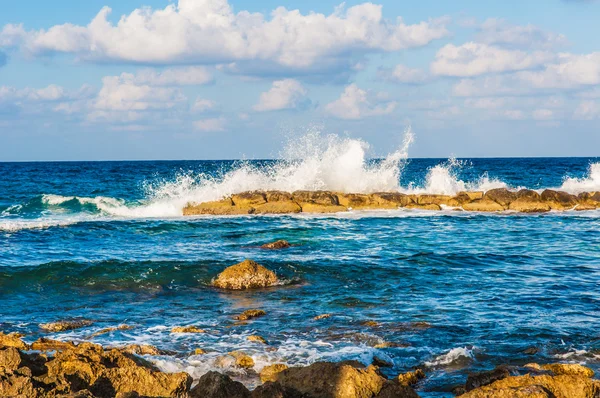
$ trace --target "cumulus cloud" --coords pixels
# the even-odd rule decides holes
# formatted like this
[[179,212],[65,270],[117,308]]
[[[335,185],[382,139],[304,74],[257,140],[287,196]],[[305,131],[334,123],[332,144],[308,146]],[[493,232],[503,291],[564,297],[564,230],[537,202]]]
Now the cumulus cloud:
[[449,44],[443,47],[437,52],[435,60],[431,65],[431,72],[436,75],[446,76],[465,77],[481,75],[491,73],[496,73],[529,69],[537,67],[553,59],[554,55],[552,53],[543,51],[528,52],[517,50],[509,50],[485,44],[472,42],[469,42],[459,46]]
[[392,68],[381,68],[379,71],[379,76],[385,80],[398,83],[419,84],[426,83],[429,79],[429,75],[423,70],[414,68],[410,68],[404,65],[399,64]]
[[272,88],[260,95],[259,102],[252,108],[256,111],[262,112],[289,109],[295,109],[304,105],[308,102],[310,102],[306,97],[307,91],[299,81],[292,79],[286,79],[273,82]]
[[305,15],[299,11],[278,7],[267,18],[264,14],[245,11],[234,13],[227,0],[181,0],[162,9],[139,8],[124,16],[115,24],[109,21],[110,8],[104,7],[86,27],[67,23],[46,29],[26,31],[19,25],[6,25],[0,34],[0,44],[18,46],[33,56],[57,53],[69,53],[92,62],[114,61],[150,64],[208,64],[237,62],[239,68],[244,61],[270,63],[285,69],[300,70],[334,65],[349,68],[356,64],[354,58],[369,52],[387,52],[422,46],[447,35],[446,19],[435,19],[407,25],[400,17],[392,22],[383,18],[382,6],[370,3],[364,3],[346,9],[340,5],[331,15],[311,12]]
[[359,88],[356,84],[352,84],[346,87],[340,98],[326,105],[325,110],[330,114],[341,119],[360,119],[365,117],[388,114],[394,111],[396,103],[388,100],[382,93],[372,93]]
[[206,132],[218,132],[225,131],[225,127],[226,121],[224,118],[210,118],[198,120],[193,122],[194,128],[199,131]]
[[142,111],[152,109],[168,109],[187,99],[178,88],[166,87],[158,87],[142,84],[136,84],[135,79],[129,74],[123,74],[120,76],[109,76],[102,79],[102,87],[94,104],[94,108],[102,110],[123,111]]
[[525,25],[513,25],[503,19],[493,18],[489,18],[481,24],[478,34],[476,36],[476,41],[490,45],[498,45],[519,48],[530,49],[537,48],[548,49],[567,45],[568,41],[564,35],[545,31],[538,27],[531,24]]
[[214,109],[216,107],[216,103],[214,101],[202,98],[197,98],[191,108],[192,112],[198,113],[202,113],[207,112]]

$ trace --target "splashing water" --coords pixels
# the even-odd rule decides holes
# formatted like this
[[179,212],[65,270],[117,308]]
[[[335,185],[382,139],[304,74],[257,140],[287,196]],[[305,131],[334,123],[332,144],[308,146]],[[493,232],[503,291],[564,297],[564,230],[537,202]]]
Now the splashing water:
[[589,167],[588,176],[583,178],[576,178],[566,177],[562,185],[559,189],[562,190],[573,193],[589,192],[600,191],[600,163],[592,163]]

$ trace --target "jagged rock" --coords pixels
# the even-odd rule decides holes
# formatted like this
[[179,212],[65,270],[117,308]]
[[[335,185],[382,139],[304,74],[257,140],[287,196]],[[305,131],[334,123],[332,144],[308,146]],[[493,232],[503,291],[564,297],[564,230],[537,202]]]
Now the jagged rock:
[[425,373],[421,369],[417,369],[417,370],[398,375],[397,380],[399,384],[407,386],[411,386],[417,384],[418,382],[426,377]]
[[266,312],[263,310],[254,309],[250,309],[245,311],[241,314],[235,317],[236,320],[244,321],[247,320],[254,318],[260,317],[266,315]]
[[302,209],[302,212],[313,213],[330,213],[347,211],[346,207],[340,205],[337,196],[330,192],[324,191],[296,191],[292,193],[293,199],[299,204]]
[[291,193],[279,191],[269,191],[265,193],[267,203],[255,206],[255,214],[281,214],[300,213],[302,209],[299,204],[294,201]]
[[246,207],[251,208],[262,204],[267,203],[266,196],[264,192],[256,191],[251,192],[245,192],[237,194],[232,195],[231,199],[234,205],[238,207]]
[[92,325],[94,322],[87,320],[76,320],[74,321],[61,321],[49,323],[41,324],[40,323],[39,327],[45,330],[53,333],[67,331],[81,328]]
[[193,352],[193,355],[202,355],[206,354],[206,351],[200,348],[196,348]]
[[251,398],[306,398],[299,392],[295,390],[288,388],[284,387],[278,383],[268,382],[256,388],[251,394]]
[[276,381],[284,387],[290,388],[313,398],[368,398],[375,397],[381,390],[387,380],[378,374],[377,367],[358,368],[345,363],[318,362],[306,367],[291,367],[275,375]]
[[440,206],[436,204],[428,204],[424,205],[416,204],[410,204],[406,206],[405,207],[405,208],[410,209],[422,210],[437,211],[441,210]]
[[23,335],[16,333],[5,334],[0,331],[0,348],[5,347],[13,347],[19,349],[24,350],[28,349],[28,345],[20,339]]
[[131,344],[126,346],[118,348],[120,351],[132,354],[141,355],[149,355],[156,356],[165,354],[160,350],[156,347],[151,345],[145,345]]
[[252,336],[248,336],[247,339],[248,341],[257,342],[263,344],[267,344],[267,342],[263,337],[256,335],[250,335]]
[[484,194],[484,198],[494,201],[501,205],[505,209],[507,209],[511,203],[517,199],[517,194],[504,188],[495,188],[497,189],[492,189],[488,191]]
[[372,362],[373,365],[381,368],[382,367],[393,367],[394,365],[393,363],[384,359],[374,356]]
[[8,347],[0,350],[0,371],[4,370],[5,371],[12,371],[16,370],[20,367],[21,363],[21,356],[19,350],[13,347]]
[[530,364],[524,366],[535,369],[549,371],[556,375],[565,375],[580,376],[590,378],[594,376],[594,371],[587,367],[577,364],[562,364],[558,363],[554,364],[544,364],[546,365]]
[[261,382],[265,383],[268,382],[276,381],[276,375],[281,372],[289,368],[286,364],[274,364],[266,366],[261,370],[259,374]]
[[253,358],[248,355],[241,352],[235,351],[229,353],[229,355],[235,358],[235,366],[239,368],[248,369],[253,368],[255,364]]
[[189,392],[190,398],[250,398],[250,392],[242,383],[234,381],[228,376],[211,370],[200,378],[197,385]]
[[206,333],[206,331],[196,326],[192,325],[187,325],[189,326],[182,326],[174,327],[171,329],[171,333]]
[[115,327],[112,327],[104,328],[90,335],[90,338],[92,338],[108,333],[115,331],[130,330],[134,328],[135,327],[131,326],[123,324]]
[[12,372],[6,372],[0,371],[0,396],[4,397],[35,398],[44,396],[42,391],[35,387],[34,388],[33,379],[27,376]]
[[565,192],[550,190],[547,189],[542,192],[541,196],[541,200],[547,203],[554,210],[564,210],[573,209],[578,203],[577,196],[569,194]]
[[419,398],[419,395],[410,387],[406,385],[401,384],[396,381],[386,381],[383,386],[379,392],[376,396],[378,398]]
[[227,198],[217,201],[206,202],[195,204],[189,203],[183,210],[183,215],[237,215],[250,214],[253,212],[253,208],[249,207],[235,207],[231,198]]
[[261,248],[266,249],[275,250],[287,248],[291,247],[291,244],[285,240],[280,240],[273,242],[262,245]]
[[460,206],[461,203],[452,197],[448,195],[441,195],[425,194],[417,195],[416,199],[417,205],[444,205],[453,207]]
[[65,342],[46,338],[42,337],[37,340],[31,344],[31,349],[44,352],[51,351],[60,351],[68,349],[73,349],[77,346],[71,342]]
[[405,194],[392,192],[393,193],[375,193],[370,195],[373,201],[377,204],[378,208],[388,208],[392,209],[400,207],[404,207],[411,204],[415,203],[411,197]]
[[158,372],[142,367],[138,366],[136,367],[128,367],[108,368],[103,370],[90,389],[95,395],[103,397],[112,397],[116,393],[135,393],[145,397],[164,397],[181,396],[187,392],[192,382],[192,378],[187,373],[176,373],[170,374]]
[[488,199],[483,199],[481,200],[477,200],[470,202],[462,204],[462,208],[466,211],[491,212],[502,211],[506,209],[500,204],[492,200]]
[[510,377],[510,372],[506,366],[500,366],[492,370],[469,375],[465,387],[466,391],[470,391],[476,388],[488,385],[494,382],[505,378]]
[[219,288],[226,289],[238,290],[269,287],[278,284],[279,280],[274,272],[255,262],[247,259],[242,262],[227,268],[217,276],[212,285]]
[[517,211],[525,213],[536,213],[547,212],[551,210],[551,208],[549,204],[542,201],[541,197],[536,191],[524,189],[517,192],[517,199],[510,203],[508,208],[511,210]]
[[321,314],[314,317],[313,320],[320,320],[329,318],[333,315],[331,314]]
[[540,350],[536,347],[529,347],[522,351],[524,355],[534,355],[538,353],[539,351]]

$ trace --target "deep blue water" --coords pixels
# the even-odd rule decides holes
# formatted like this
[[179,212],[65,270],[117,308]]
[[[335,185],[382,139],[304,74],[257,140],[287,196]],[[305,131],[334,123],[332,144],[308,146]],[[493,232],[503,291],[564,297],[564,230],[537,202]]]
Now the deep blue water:
[[[64,319],[83,318],[95,321],[94,326],[52,336],[62,339],[84,339],[100,328],[126,323],[136,328],[112,333],[92,339],[106,345],[145,342],[179,354],[151,359],[166,370],[186,370],[197,378],[212,367],[216,356],[236,349],[251,352],[259,368],[270,362],[306,364],[318,360],[358,359],[369,363],[374,355],[392,361],[395,368],[385,370],[391,375],[425,365],[429,377],[418,389],[423,396],[447,396],[452,385],[464,383],[467,373],[507,363],[574,361],[599,369],[600,353],[600,212],[571,212],[534,215],[407,211],[361,212],[324,216],[183,217],[176,214],[184,198],[205,187],[208,175],[218,179],[241,167],[239,162],[182,161],[178,162],[0,163],[0,330],[24,332],[31,341],[44,334],[37,324]],[[595,187],[593,168],[598,159],[472,159],[451,170],[453,181],[476,185],[483,175],[512,187],[544,188],[562,186],[566,177],[578,178],[576,186]],[[254,259],[277,272],[290,283],[276,288],[247,292],[222,292],[209,287],[210,280],[224,268],[246,258]],[[412,159],[402,170],[399,187],[425,187],[432,168],[447,161],[436,159]],[[236,325],[232,317],[248,308],[262,308],[269,314],[245,325]],[[169,328],[193,323],[207,330],[208,334],[172,335]],[[295,245],[283,251],[265,251],[256,246],[282,238]],[[259,334],[269,341],[268,347],[245,340],[250,334]],[[225,369],[251,385],[256,380],[236,369]],[[372,346],[384,342],[400,343],[399,347],[377,349]],[[188,357],[193,348],[207,349],[209,355]],[[274,167],[271,161],[249,163],[257,169]],[[526,355],[521,351],[532,346],[540,348],[536,355]],[[313,316],[330,312],[333,317],[315,322]],[[378,328],[361,325],[368,319],[379,323]]]

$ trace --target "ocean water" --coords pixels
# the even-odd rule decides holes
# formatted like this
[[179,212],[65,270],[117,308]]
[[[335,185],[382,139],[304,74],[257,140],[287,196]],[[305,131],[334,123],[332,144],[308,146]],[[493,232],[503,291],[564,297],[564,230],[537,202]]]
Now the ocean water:
[[[572,192],[600,190],[600,159],[583,158],[439,159],[407,159],[409,141],[385,159],[369,161],[365,142],[333,137],[276,161],[196,161],[0,163],[0,331],[25,333],[29,342],[44,334],[38,324],[65,319],[88,319],[96,322],[88,328],[51,335],[62,340],[87,340],[96,330],[125,323],[135,328],[90,338],[106,346],[145,342],[174,353],[150,359],[165,371],[186,371],[196,378],[215,367],[215,357],[236,349],[252,354],[258,370],[269,363],[306,364],[319,360],[357,359],[369,364],[375,355],[394,364],[384,370],[390,376],[424,365],[428,377],[417,390],[423,396],[450,396],[451,386],[464,383],[468,373],[504,364],[564,361],[582,363],[600,370],[600,211],[532,215],[403,210],[351,212],[326,216],[308,215],[218,217],[182,217],[181,210],[187,201],[215,199],[223,195],[250,189],[327,189],[357,192],[389,191],[444,193],[498,187],[559,188]],[[277,272],[286,282],[282,287],[246,292],[225,292],[210,288],[210,281],[223,269],[246,258],[254,259]],[[249,308],[263,308],[269,315],[244,324],[236,324],[232,317]],[[295,246],[283,251],[266,251],[258,245],[284,238]],[[170,334],[171,327],[193,324],[205,329],[207,334]],[[253,387],[257,378],[228,366],[222,369]],[[259,334],[270,342],[266,346],[245,340],[248,335]],[[196,347],[208,351],[207,355],[189,356]],[[534,356],[522,353],[529,346],[540,349]],[[331,313],[332,317],[315,322],[314,315]],[[373,348],[384,342],[397,343],[397,347]],[[380,326],[363,325],[370,319]]]

